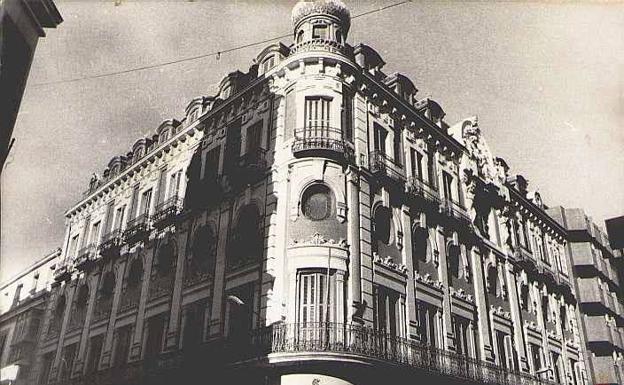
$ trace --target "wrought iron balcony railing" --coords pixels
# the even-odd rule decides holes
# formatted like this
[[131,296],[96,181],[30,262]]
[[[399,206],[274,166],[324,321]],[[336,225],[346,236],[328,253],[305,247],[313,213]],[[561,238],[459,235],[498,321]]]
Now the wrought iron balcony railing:
[[352,147],[343,134],[342,129],[324,126],[314,126],[294,130],[294,140],[292,146],[293,155],[302,155],[308,152],[312,153],[316,152],[336,154],[348,161],[353,161],[354,157],[354,152]]
[[159,228],[163,228],[173,223],[178,214],[182,211],[183,205],[183,199],[177,195],[168,199],[162,203],[156,206],[156,212],[152,218],[155,227]]
[[305,324],[279,324],[253,331],[250,343],[251,347],[240,354],[264,356],[274,353],[297,353],[301,352],[338,353],[368,357],[394,364],[407,365],[417,369],[484,384],[509,385],[525,385],[554,384],[549,381],[530,374],[511,371],[503,367],[452,352],[425,346],[415,341],[391,335],[360,326],[334,323],[309,323]]
[[409,177],[406,186],[406,191],[411,194],[419,196],[430,202],[435,204],[439,204],[440,202],[439,194],[437,189],[431,185],[427,183],[416,177]]
[[370,153],[369,158],[369,163],[370,171],[375,174],[380,174],[385,176],[397,182],[404,182],[405,178],[403,166],[397,163],[383,152],[378,150],[377,150]]
[[267,151],[261,148],[254,148],[249,150],[243,156],[239,157],[238,164],[239,168],[245,168],[259,170],[265,169],[267,165],[266,159],[266,155]]
[[118,253],[121,246],[122,240],[122,233],[121,229],[117,229],[110,232],[103,236],[102,241],[98,247],[99,250],[102,256],[105,257],[113,256]]
[[149,234],[150,226],[150,218],[148,214],[141,214],[129,222],[127,227],[123,234],[124,241],[131,244],[143,239]]

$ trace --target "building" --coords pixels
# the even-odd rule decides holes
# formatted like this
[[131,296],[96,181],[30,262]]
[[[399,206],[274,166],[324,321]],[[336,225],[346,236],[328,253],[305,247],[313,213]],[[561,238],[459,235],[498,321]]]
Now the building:
[[0,4],[0,53],[0,61],[2,65],[0,69],[0,128],[0,175],[12,144],[11,137],[36,46],[39,38],[45,36],[44,28],[54,28],[63,21],[61,16],[52,0],[3,0]]
[[53,272],[62,249],[57,249],[12,279],[0,285],[0,382],[26,378],[33,369],[33,357],[36,353],[38,338],[41,332],[45,309],[53,280]]
[[592,375],[593,384],[624,384],[624,294],[621,282],[623,270],[623,256],[613,250],[607,234],[598,227],[585,213],[582,209],[565,209],[561,207],[550,208],[551,215],[559,221],[568,231],[568,244],[566,248],[573,270],[580,314],[581,324],[585,338],[585,355],[588,368]]
[[346,44],[351,21],[348,9],[338,0],[300,2],[293,8],[293,44],[275,43],[260,52],[247,72],[233,71],[222,80],[217,95],[194,98],[187,106],[183,120],[165,120],[150,137],[138,139],[128,153],[113,157],[100,177],[94,177],[84,198],[66,212],[66,234],[46,310],[30,382],[38,384],[108,384],[199,383],[215,377],[234,383],[277,384],[375,384],[390,380],[394,382],[520,384],[554,383],[579,385],[588,383],[570,267],[565,255],[566,229],[549,216],[539,194],[530,191],[522,175],[511,175],[504,159],[493,156],[474,116],[449,126],[444,120],[444,109],[432,99],[418,99],[416,86],[403,74],[385,75],[383,58],[371,46]]

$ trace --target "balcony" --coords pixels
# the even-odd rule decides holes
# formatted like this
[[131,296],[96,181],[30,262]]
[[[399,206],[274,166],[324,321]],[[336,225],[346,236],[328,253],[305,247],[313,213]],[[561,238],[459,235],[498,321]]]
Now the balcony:
[[427,183],[416,177],[410,177],[406,185],[406,192],[411,195],[419,197],[430,203],[435,205],[439,205],[440,201],[439,195],[437,189]]
[[142,214],[130,221],[128,223],[127,229],[124,231],[123,236],[124,241],[130,244],[133,244],[139,241],[143,240],[149,235],[150,227],[149,223],[150,217],[146,214]]
[[116,229],[103,236],[102,241],[98,248],[102,257],[106,258],[118,256],[121,247],[122,239],[122,233],[120,229]]
[[173,196],[157,206],[155,215],[151,218],[154,225],[157,229],[161,229],[166,227],[174,223],[178,215],[182,211],[183,205],[183,199],[177,196]]
[[303,156],[323,156],[353,162],[354,158],[354,151],[351,144],[345,138],[340,128],[322,127],[308,127],[295,130],[294,139],[292,146],[292,151],[294,155],[298,157]]
[[344,54],[346,51],[345,46],[342,44],[332,40],[320,38],[314,38],[316,39],[307,40],[297,44],[293,45],[290,49],[290,54],[293,55],[297,53],[313,51],[322,51],[334,53],[339,53]]
[[449,199],[445,199],[441,201],[440,208],[441,213],[446,216],[457,220],[462,222],[469,223],[471,222],[471,220],[467,213],[466,209],[461,205],[459,203]]
[[333,361],[337,358],[335,353],[349,361],[370,360],[376,364],[380,361],[393,365],[398,365],[430,373],[481,384],[519,384],[532,385],[553,383],[529,374],[509,371],[501,367],[459,354],[422,345],[415,341],[390,335],[359,326],[333,323],[310,323],[306,324],[280,324],[254,331],[249,342],[251,346],[246,349],[235,349],[242,355],[239,359],[267,356],[270,363],[272,354],[279,356],[280,363],[287,360],[286,356],[290,353],[294,354],[293,360],[299,361],[299,353],[331,354]]
[[265,176],[264,172],[267,167],[266,155],[267,151],[261,148],[249,149],[244,155],[240,156],[237,160],[234,168],[229,169],[228,175],[229,181],[233,183],[233,185],[238,187],[257,182]]
[[60,282],[68,280],[71,278],[71,273],[69,265],[64,261],[61,261],[54,271],[54,279],[56,282]]
[[588,344],[603,345],[613,345],[613,337],[611,331],[611,327],[608,326],[605,320],[604,316],[585,316],[585,327],[587,331],[586,339]]
[[395,182],[400,183],[405,182],[405,179],[403,167],[395,162],[383,152],[377,150],[370,153],[369,158],[369,166],[372,173],[389,179]]
[[74,263],[77,270],[82,271],[89,269],[93,264],[95,260],[96,256],[96,248],[95,244],[90,244],[79,250],[78,255]]

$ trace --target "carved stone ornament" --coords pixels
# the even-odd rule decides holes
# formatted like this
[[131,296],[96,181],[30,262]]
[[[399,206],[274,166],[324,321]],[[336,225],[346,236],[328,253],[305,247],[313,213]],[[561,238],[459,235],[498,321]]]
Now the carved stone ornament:
[[408,274],[407,273],[407,267],[403,264],[396,264],[390,256],[383,258],[377,253],[375,251],[373,254],[373,260],[374,262],[387,267],[400,273],[404,275]]
[[314,233],[309,239],[292,240],[292,245],[302,246],[306,245],[317,246],[326,246],[331,245],[346,248],[348,247],[347,241],[341,238],[337,241],[333,239],[327,239],[318,233]]
[[443,287],[443,283],[440,281],[435,281],[431,278],[430,274],[421,275],[420,273],[416,272],[415,273],[415,280],[427,286],[441,290]]

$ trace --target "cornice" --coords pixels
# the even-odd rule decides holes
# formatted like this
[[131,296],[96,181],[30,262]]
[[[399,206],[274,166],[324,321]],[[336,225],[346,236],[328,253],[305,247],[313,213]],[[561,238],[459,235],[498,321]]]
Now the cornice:
[[510,195],[511,201],[516,200],[525,208],[532,214],[550,226],[550,228],[556,231],[563,239],[567,239],[567,230],[563,227],[551,217],[543,210],[538,207],[532,202],[525,197],[516,189],[510,184],[506,182],[506,185],[510,191]]

